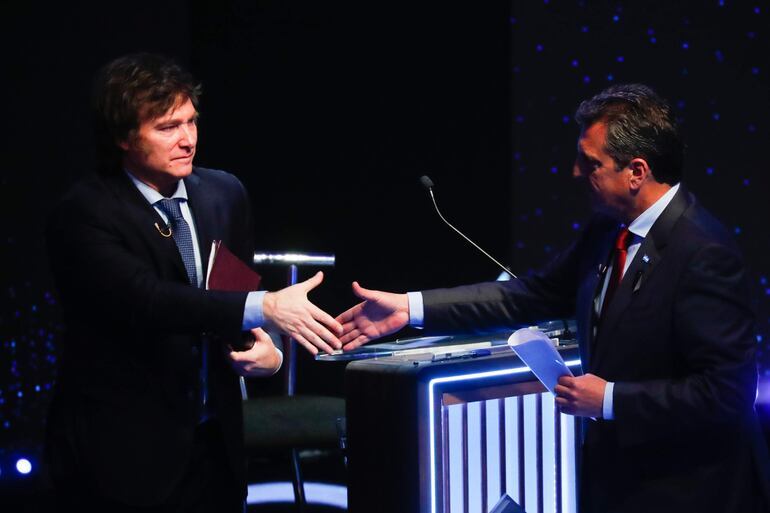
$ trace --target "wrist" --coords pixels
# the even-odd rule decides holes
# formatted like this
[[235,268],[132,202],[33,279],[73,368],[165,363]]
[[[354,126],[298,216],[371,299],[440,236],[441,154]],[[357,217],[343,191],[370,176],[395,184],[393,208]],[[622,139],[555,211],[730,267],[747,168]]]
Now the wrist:
[[264,296],[262,306],[262,312],[265,322],[270,322],[273,318],[275,310],[275,292],[267,292]]
[[273,362],[272,371],[270,375],[272,375],[278,372],[282,366],[283,362],[283,354],[281,350],[274,346],[273,357]]

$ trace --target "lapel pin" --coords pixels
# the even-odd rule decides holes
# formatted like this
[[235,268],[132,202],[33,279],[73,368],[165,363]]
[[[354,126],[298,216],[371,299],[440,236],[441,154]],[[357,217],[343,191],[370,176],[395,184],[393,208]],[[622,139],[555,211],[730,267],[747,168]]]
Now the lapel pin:
[[158,223],[155,223],[154,225],[158,232],[165,238],[171,237],[172,235],[172,230],[170,226],[167,226],[165,231],[160,227]]
[[643,254],[642,260],[644,263],[649,264],[650,262],[650,258],[646,253],[644,256]]

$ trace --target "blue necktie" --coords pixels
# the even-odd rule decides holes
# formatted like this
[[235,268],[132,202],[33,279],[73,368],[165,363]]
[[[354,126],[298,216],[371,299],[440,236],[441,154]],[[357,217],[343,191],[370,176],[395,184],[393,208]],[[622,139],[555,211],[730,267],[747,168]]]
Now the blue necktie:
[[[165,198],[155,203],[168,217],[173,237],[181,256],[188,275],[189,282],[193,287],[198,287],[193,241],[190,228],[188,224],[183,217],[180,206],[180,198]],[[201,358],[202,362],[200,375],[203,410],[201,414],[201,423],[211,417],[212,413],[208,404],[208,344],[204,340],[201,349]]]
[[183,217],[178,198],[162,199],[155,203],[168,217],[172,233],[172,236],[177,246],[185,266],[190,284],[196,287],[198,286],[193,243],[190,227]]

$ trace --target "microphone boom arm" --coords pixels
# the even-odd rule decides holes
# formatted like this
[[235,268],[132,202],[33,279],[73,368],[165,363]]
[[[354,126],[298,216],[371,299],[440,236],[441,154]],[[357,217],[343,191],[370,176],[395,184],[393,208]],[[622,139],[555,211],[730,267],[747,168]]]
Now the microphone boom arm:
[[441,213],[437,205],[432,188],[432,183],[428,178],[429,185],[423,181],[423,183],[427,188],[435,208],[440,218],[451,228],[496,264],[506,273],[516,280],[517,276],[483,249],[475,243],[445,219]]

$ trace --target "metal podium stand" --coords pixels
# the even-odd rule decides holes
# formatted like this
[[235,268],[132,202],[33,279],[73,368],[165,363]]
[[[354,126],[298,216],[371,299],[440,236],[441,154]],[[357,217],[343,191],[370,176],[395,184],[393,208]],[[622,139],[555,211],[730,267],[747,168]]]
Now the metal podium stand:
[[[241,383],[244,402],[244,443],[247,455],[257,455],[274,450],[286,450],[290,452],[296,511],[300,513],[305,509],[304,485],[300,465],[299,450],[304,447],[339,447],[338,422],[345,414],[344,400],[335,397],[296,395],[296,344],[290,337],[282,336],[283,348],[284,396],[268,397],[248,400],[243,379]],[[273,253],[255,253],[253,260],[254,265],[280,265],[288,267],[288,286],[298,283],[298,266],[334,266],[335,258],[333,254]]]
[[[255,253],[253,257],[253,265],[278,265],[287,267],[287,286],[295,285],[298,280],[298,266],[327,267],[335,267],[335,254],[304,253],[290,252],[288,253]],[[289,337],[281,336],[284,355],[284,391],[287,396],[294,396],[296,383],[296,345]]]

